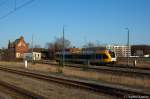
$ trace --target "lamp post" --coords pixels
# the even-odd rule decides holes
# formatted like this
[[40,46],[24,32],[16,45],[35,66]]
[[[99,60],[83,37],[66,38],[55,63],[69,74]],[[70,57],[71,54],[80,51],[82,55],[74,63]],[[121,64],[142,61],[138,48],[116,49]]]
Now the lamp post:
[[130,32],[128,28],[124,28],[127,30],[127,47],[128,45],[127,54],[127,66],[129,66],[129,51],[130,47],[129,42],[129,32]]
[[32,33],[32,63],[33,65],[34,58],[33,53],[34,47],[33,43],[34,35]]
[[63,53],[62,62],[62,66],[64,66],[65,54],[64,56],[65,52],[65,41],[64,43],[65,38],[64,27],[63,25]]

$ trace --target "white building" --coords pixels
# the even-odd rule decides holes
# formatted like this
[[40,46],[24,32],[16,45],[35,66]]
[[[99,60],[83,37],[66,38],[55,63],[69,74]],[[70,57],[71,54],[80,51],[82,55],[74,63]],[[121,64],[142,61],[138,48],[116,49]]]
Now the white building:
[[131,54],[131,46],[127,47],[129,46],[121,45],[116,45],[118,46],[114,45],[107,45],[106,48],[115,52],[117,57],[128,57],[129,56],[130,58]]
[[41,53],[37,52],[33,52],[31,53],[24,53],[24,59],[31,60],[41,60]]

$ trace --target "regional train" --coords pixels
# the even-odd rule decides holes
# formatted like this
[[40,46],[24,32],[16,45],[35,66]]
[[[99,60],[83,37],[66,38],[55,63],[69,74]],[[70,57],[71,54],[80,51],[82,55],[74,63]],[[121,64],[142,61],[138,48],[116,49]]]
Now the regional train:
[[55,58],[57,62],[62,62],[64,56],[64,61],[67,62],[79,63],[88,64],[86,63],[91,64],[100,64],[104,65],[109,64],[115,64],[117,60],[115,53],[113,51],[105,50],[99,50],[95,51],[87,51],[71,52],[63,52],[65,53],[61,52],[56,52]]

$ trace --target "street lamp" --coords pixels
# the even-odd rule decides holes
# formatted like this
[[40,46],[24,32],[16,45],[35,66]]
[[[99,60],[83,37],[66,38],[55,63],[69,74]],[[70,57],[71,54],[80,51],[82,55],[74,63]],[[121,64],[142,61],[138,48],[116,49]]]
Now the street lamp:
[[129,28],[125,28],[127,31],[127,47],[128,45],[127,54],[127,66],[129,66],[129,51],[130,47],[129,42],[129,31],[130,33]]
[[34,40],[33,42],[34,38],[34,35],[32,33],[32,43],[31,41],[32,45],[32,63],[33,65],[34,57],[33,52],[34,48],[34,44],[33,46]]
[[65,26],[63,24],[63,55],[62,59],[63,57],[62,62],[62,66],[64,66],[65,54],[65,40],[64,42],[65,38],[64,28]]

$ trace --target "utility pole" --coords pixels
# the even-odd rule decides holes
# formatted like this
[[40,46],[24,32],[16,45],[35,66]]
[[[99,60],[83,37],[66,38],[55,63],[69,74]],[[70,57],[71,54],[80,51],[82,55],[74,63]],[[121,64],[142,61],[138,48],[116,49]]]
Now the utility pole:
[[129,40],[129,32],[130,32],[128,28],[124,28],[127,30],[127,47],[128,45],[127,54],[127,66],[129,66],[129,51],[130,47]]
[[32,64],[33,62],[34,57],[33,54],[33,33],[32,35]]
[[64,42],[65,38],[64,27],[63,25],[63,55],[62,59],[63,57],[62,62],[62,66],[64,66],[65,56],[65,40]]
[[16,0],[14,2],[14,9],[16,12]]

